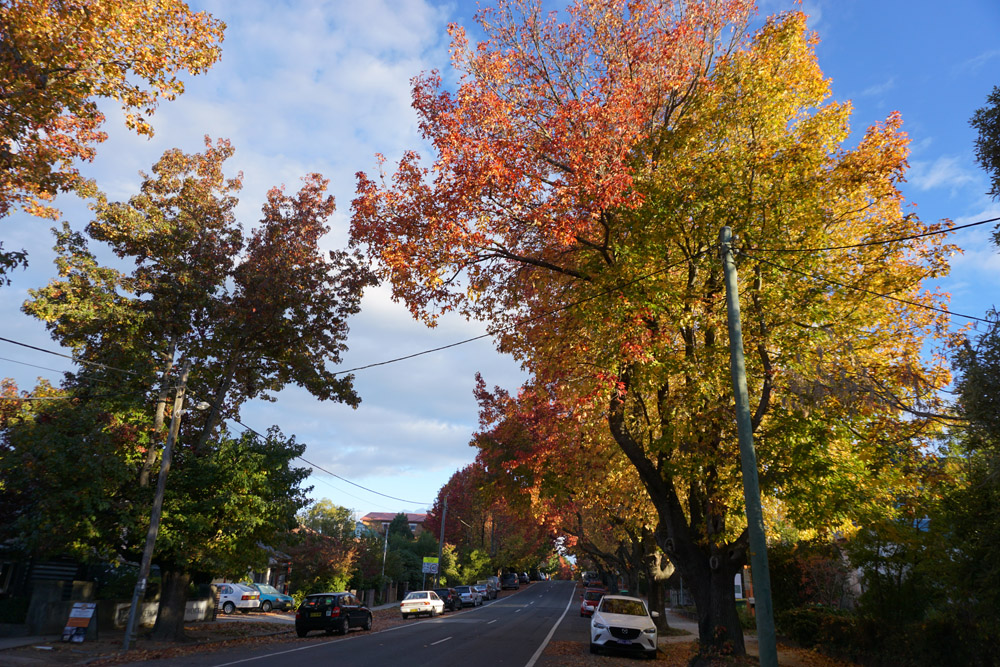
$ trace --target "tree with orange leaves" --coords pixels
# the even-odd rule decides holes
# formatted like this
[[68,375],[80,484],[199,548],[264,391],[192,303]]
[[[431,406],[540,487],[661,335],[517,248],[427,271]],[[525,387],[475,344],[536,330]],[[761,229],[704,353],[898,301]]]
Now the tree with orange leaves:
[[[204,12],[192,12],[182,0],[131,0],[127,3],[110,0],[0,0],[0,219],[19,206],[32,214],[56,220],[58,212],[50,203],[56,193],[79,190],[90,193],[90,185],[81,175],[74,163],[93,159],[96,145],[107,137],[101,129],[104,119],[97,101],[105,99],[120,103],[129,128],[149,137],[154,133],[149,121],[160,98],[170,100],[185,90],[178,75],[182,70],[196,76],[218,61],[225,25]],[[0,274],[26,261],[23,251],[3,251],[0,247]]]
[[405,154],[393,176],[374,179],[360,173],[352,226],[354,240],[371,248],[381,272],[416,316],[432,323],[440,312],[454,310],[489,322],[502,350],[519,357],[540,383],[559,393],[569,421],[601,425],[634,468],[657,513],[657,543],[682,573],[696,601],[702,649],[745,650],[732,592],[733,576],[746,561],[748,544],[731,388],[721,264],[716,254],[719,229],[728,224],[738,237],[747,366],[762,489],[800,526],[846,530],[873,514],[890,512],[940,408],[934,391],[949,379],[941,357],[922,358],[924,344],[945,332],[944,295],[924,289],[924,281],[946,273],[950,247],[940,240],[948,224],[927,224],[908,211],[898,187],[906,169],[907,141],[897,114],[870,128],[855,149],[846,149],[850,105],[831,102],[803,15],[794,12],[771,19],[748,41],[721,41],[727,26],[740,36],[749,7],[742,2],[574,2],[564,24],[526,0],[503,0],[479,16],[488,39],[471,50],[461,30],[454,29],[453,59],[463,78],[453,93],[436,74],[416,78],[413,95],[424,135],[437,151],[433,165],[423,166],[415,153]]

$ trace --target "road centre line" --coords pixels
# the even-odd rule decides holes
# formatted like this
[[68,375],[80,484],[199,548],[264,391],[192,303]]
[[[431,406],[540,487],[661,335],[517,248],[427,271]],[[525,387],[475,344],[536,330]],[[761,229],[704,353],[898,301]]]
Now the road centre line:
[[440,644],[449,640],[452,639],[452,635],[448,637],[444,638],[435,642],[431,643],[430,646],[434,646]]
[[544,651],[554,634],[558,626],[559,626],[574,602],[576,594],[576,588],[574,586],[568,603],[562,614],[552,627],[542,643],[525,666],[526,667],[534,667],[537,661]]
[[497,622],[498,619],[494,619],[489,621],[485,624],[491,624]]

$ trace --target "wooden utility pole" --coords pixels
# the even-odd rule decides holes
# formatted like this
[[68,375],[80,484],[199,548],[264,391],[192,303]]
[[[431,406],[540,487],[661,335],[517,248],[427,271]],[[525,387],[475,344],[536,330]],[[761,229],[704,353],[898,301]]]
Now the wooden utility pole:
[[745,501],[749,535],[752,576],[755,586],[755,605],[760,665],[764,667],[778,667],[776,641],[766,545],[758,478],[756,457],[752,435],[752,425],[747,387],[740,314],[737,272],[731,249],[732,236],[730,227],[724,226],[719,235],[721,257],[723,262],[726,293],[730,347],[732,381],[735,398],[738,435],[741,457]]
[[129,650],[132,637],[136,627],[136,618],[143,594],[146,588],[151,566],[152,557],[161,517],[167,476],[171,463],[173,447],[179,431],[187,380],[191,364],[189,360],[185,360],[178,385],[176,389],[172,414],[168,435],[163,451],[160,470],[151,513],[150,524],[140,566],[139,574],[133,595],[123,642],[123,651]]
[[438,560],[438,565],[434,580],[435,588],[439,586],[440,571],[442,566],[442,562],[443,548],[445,532],[445,523],[447,511],[447,495],[444,495],[440,534]]

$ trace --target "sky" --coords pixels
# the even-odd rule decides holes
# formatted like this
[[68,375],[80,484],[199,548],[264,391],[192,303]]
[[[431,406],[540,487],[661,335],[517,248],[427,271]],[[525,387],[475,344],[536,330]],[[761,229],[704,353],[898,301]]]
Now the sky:
[[[356,172],[376,170],[375,153],[384,153],[392,164],[407,148],[430,154],[419,135],[416,115],[410,106],[410,78],[436,68],[451,81],[446,26],[453,21],[468,27],[473,37],[475,3],[420,0],[313,1],[221,0],[189,2],[228,23],[222,58],[209,73],[186,80],[186,94],[161,106],[153,117],[154,139],[139,138],[125,130],[119,110],[106,105],[108,140],[98,147],[98,158],[80,169],[114,200],[125,200],[137,191],[140,170],[148,170],[164,151],[176,147],[191,153],[202,150],[204,136],[229,138],[237,150],[226,171],[245,174],[238,215],[246,228],[258,220],[267,189],[283,183],[294,193],[305,173],[318,172],[329,178],[338,207],[325,248],[345,246]],[[949,218],[959,225],[1000,216],[1000,204],[987,197],[988,177],[976,165],[969,119],[1000,80],[1000,4],[995,0],[954,0],[946,5],[928,0],[818,0],[801,3],[766,0],[759,7],[760,17],[800,7],[820,40],[816,48],[821,69],[832,82],[832,99],[853,102],[851,148],[868,126],[899,110],[911,142],[910,169],[902,192],[925,222]],[[244,407],[241,421],[262,433],[273,424],[308,445],[303,458],[329,472],[313,471],[311,498],[327,499],[357,512],[425,512],[452,474],[474,460],[475,450],[468,444],[479,420],[472,392],[478,371],[489,384],[516,390],[525,377],[513,359],[499,355],[488,337],[407,360],[356,371],[355,386],[363,401],[358,409],[320,401],[295,386],[279,393],[275,403],[257,401]],[[470,339],[485,333],[483,324],[445,316],[434,330],[415,322],[402,304],[393,303],[385,286],[367,292],[359,315],[353,318],[342,370],[378,363]],[[30,288],[42,286],[54,276],[51,223],[17,213],[0,222],[5,249],[28,249],[30,267],[11,273],[12,285],[0,288],[0,336],[58,352],[41,323],[19,312]],[[981,317],[999,301],[1000,253],[988,242],[993,223],[958,232],[950,239],[964,251],[953,258],[951,274],[939,286],[952,294],[951,311]],[[0,373],[29,390],[40,376],[56,383],[73,364],[66,359],[0,341]],[[57,203],[74,229],[82,229],[91,219],[84,202],[64,196]]]

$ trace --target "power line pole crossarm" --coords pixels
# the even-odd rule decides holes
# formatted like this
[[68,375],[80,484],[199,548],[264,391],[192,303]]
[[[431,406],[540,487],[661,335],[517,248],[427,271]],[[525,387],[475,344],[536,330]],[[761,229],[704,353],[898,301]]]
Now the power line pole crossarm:
[[737,272],[732,252],[732,233],[730,227],[724,226],[719,235],[721,257],[723,263],[726,293],[732,381],[735,398],[737,427],[743,477],[744,493],[748,526],[760,663],[762,667],[778,667],[766,541],[758,478],[756,454],[754,450],[741,325]]

